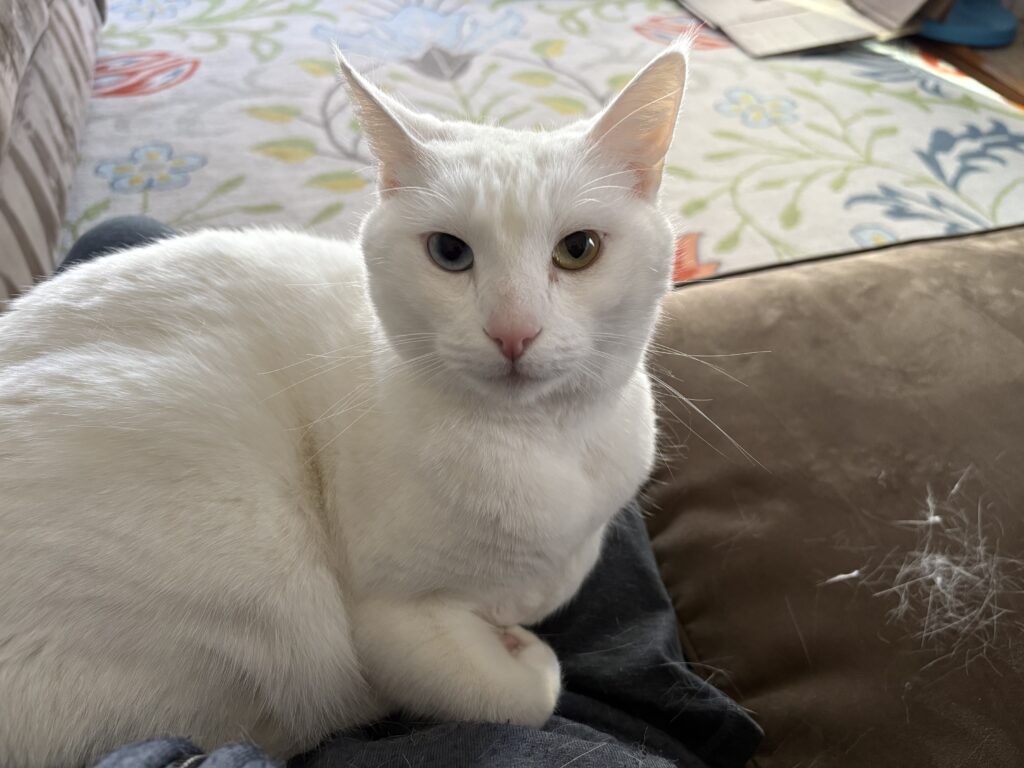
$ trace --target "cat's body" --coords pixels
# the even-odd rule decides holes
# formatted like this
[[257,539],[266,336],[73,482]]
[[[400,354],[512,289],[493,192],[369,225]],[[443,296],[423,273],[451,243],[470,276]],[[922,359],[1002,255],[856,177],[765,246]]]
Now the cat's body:
[[[362,246],[283,232],[208,232],[158,243],[84,265],[33,290],[0,319],[0,761],[7,768],[72,767],[125,741],[166,734],[186,735],[206,746],[247,737],[281,756],[311,745],[332,731],[402,708],[420,715],[543,724],[560,691],[557,660],[546,645],[517,625],[535,622],[568,601],[596,560],[605,527],[648,474],[654,454],[654,415],[643,355],[668,275],[672,231],[650,203],[645,177],[632,186],[606,182],[622,171],[615,155],[572,165],[560,159],[560,144],[593,141],[583,131],[523,135],[512,153],[500,148],[511,132],[423,121],[408,130],[446,176],[430,179],[396,148],[396,128],[366,85],[349,74],[382,166],[384,200],[363,225]],[[600,224],[606,234],[600,262],[583,273],[555,271],[544,254],[567,231]],[[423,231],[457,231],[477,255],[471,271],[444,271],[422,254]],[[565,212],[550,209],[562,191],[557,174],[573,171],[587,193]],[[682,53],[658,60],[682,88]],[[650,93],[639,87],[620,107],[627,119]],[[466,174],[476,174],[475,198],[464,188]],[[678,97],[662,121],[673,127]]]

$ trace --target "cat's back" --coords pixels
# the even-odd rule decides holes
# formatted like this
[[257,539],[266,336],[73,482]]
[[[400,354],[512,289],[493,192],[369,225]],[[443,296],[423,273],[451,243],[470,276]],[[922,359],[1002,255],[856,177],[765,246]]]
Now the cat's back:
[[216,330],[241,341],[271,327],[275,338],[298,332],[309,337],[312,320],[340,323],[342,332],[356,323],[364,310],[364,268],[356,244],[280,230],[208,231],[169,239],[93,260],[40,284],[11,305],[10,311],[0,316],[0,364],[16,363],[53,352],[55,344],[65,348],[93,343],[150,347]]
[[[0,322],[0,477],[8,476],[0,496],[9,493],[41,454],[66,458],[69,467],[92,464],[88,457],[111,457],[145,447],[134,459],[141,461],[162,450],[171,460],[178,451],[194,455],[205,447],[243,445],[259,430],[291,430],[302,418],[314,418],[315,405],[299,401],[311,392],[299,385],[326,356],[365,346],[371,315],[365,294],[362,263],[355,245],[282,231],[206,231],[99,258],[40,285],[16,302]],[[346,368],[339,368],[332,384],[344,388]]]
[[[167,473],[198,471],[201,465],[222,462],[225,455],[284,462],[302,425],[318,416],[313,390],[303,384],[330,359],[351,349],[365,349],[371,315],[365,294],[362,262],[354,245],[286,232],[257,230],[245,232],[207,231],[104,257],[39,285],[0,318],[0,501],[0,522],[17,523],[35,502],[56,514],[62,497],[87,505],[115,493],[128,477],[133,483],[154,473],[153,487],[166,493]],[[334,391],[363,386],[357,366],[337,366],[330,381]]]
[[[239,658],[277,675],[256,632],[238,628],[300,625],[303,616],[326,614],[309,632],[327,649],[330,636],[344,637],[344,614],[318,538],[321,524],[318,479],[307,459],[313,452],[306,426],[324,410],[307,381],[342,351],[365,346],[372,324],[360,255],[354,245],[284,232],[209,232],[173,239],[92,261],[36,287],[0,318],[0,603],[0,710],[25,712],[24,721],[0,723],[0,764],[13,765],[49,738],[39,717],[62,706],[77,708],[67,725],[85,740],[119,742],[149,733],[146,721],[133,724],[90,703],[103,688],[111,701],[156,696],[144,711],[168,714],[176,731],[229,737],[214,720],[189,720],[198,699],[229,716],[229,701],[252,696],[236,689]],[[337,369],[325,399],[365,385],[355,367]],[[312,612],[303,600],[319,600],[331,609]],[[62,743],[72,749],[77,737],[69,730]],[[291,580],[303,586],[299,596],[288,591]],[[170,679],[183,681],[180,689],[165,690]],[[160,632],[173,627],[173,643]]]

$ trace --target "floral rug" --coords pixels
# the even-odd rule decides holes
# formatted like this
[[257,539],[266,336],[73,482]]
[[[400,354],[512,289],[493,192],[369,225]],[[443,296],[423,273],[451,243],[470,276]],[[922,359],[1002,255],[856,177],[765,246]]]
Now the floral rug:
[[[372,198],[372,163],[331,63],[329,44],[335,41],[373,80],[416,107],[436,114],[521,127],[550,126],[593,113],[665,44],[697,22],[666,0],[111,0],[95,81],[95,90],[62,248],[92,224],[107,216],[146,213],[182,230],[208,226],[279,225],[350,237]],[[663,205],[679,222],[676,275],[680,280],[908,240],[984,230],[1024,222],[1024,112],[940,72],[862,48],[826,55],[753,60],[706,28],[698,34],[685,108],[663,188]]]

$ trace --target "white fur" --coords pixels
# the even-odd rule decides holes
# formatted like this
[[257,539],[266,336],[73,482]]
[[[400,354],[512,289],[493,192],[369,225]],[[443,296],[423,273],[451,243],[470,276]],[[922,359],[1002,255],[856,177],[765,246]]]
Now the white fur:
[[[0,764],[8,768],[72,768],[124,742],[168,734],[189,736],[205,747],[248,737],[280,757],[310,746],[333,731],[400,708],[422,716],[542,725],[559,695],[559,664],[549,647],[518,625],[537,621],[568,601],[597,559],[604,529],[650,471],[654,448],[652,396],[642,362],[671,266],[672,232],[653,200],[679,100],[647,100],[646,95],[682,91],[684,52],[671,48],[596,121],[545,134],[441,122],[406,111],[348,73],[371,142],[381,158],[383,195],[364,223],[360,246],[280,231],[203,232],[104,257],[39,285],[0,319]],[[542,327],[514,377],[483,324],[492,316],[526,318]],[[549,256],[560,238],[581,227],[604,233],[603,253],[588,270],[559,272]],[[447,231],[471,243],[477,262],[469,272],[445,273],[424,255],[423,234]],[[636,148],[636,130],[654,137]]]

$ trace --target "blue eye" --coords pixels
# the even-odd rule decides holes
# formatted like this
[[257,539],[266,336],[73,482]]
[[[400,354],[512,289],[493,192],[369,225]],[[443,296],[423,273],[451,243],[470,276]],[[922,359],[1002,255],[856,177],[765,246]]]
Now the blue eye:
[[468,244],[453,235],[438,232],[430,234],[427,240],[427,250],[430,257],[438,266],[447,271],[458,272],[467,270],[473,265],[474,257],[472,250]]

